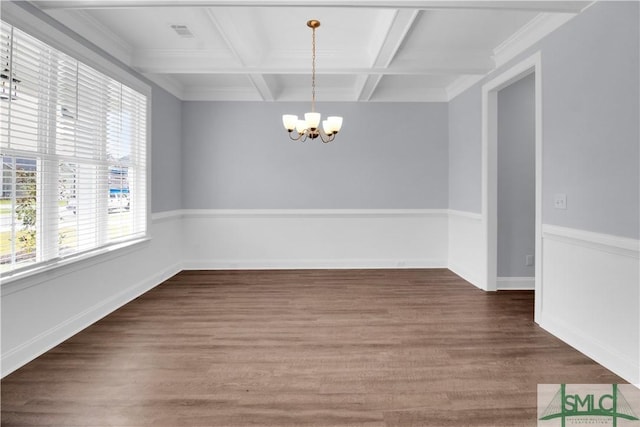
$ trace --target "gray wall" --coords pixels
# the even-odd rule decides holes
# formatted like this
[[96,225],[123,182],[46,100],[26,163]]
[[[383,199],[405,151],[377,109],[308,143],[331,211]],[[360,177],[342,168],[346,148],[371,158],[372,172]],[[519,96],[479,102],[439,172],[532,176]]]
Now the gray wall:
[[333,143],[323,144],[318,141],[296,142],[290,140],[282,125],[281,114],[288,113],[301,115],[309,109],[308,103],[214,102],[183,102],[183,208],[236,209],[252,208],[275,209],[448,208],[448,154],[447,103],[320,103],[317,108],[323,115],[344,115],[344,127]]
[[[639,99],[640,55],[638,21],[640,4],[636,2],[598,2],[489,76],[451,101],[449,106],[450,120],[450,208],[479,213],[481,206],[481,140],[481,115],[479,111],[481,104],[481,85],[506,69],[537,51],[542,52],[543,164],[543,223],[633,238],[640,238],[640,152],[638,118],[640,114]],[[556,193],[567,194],[567,210],[553,209],[553,198]]]
[[[541,47],[543,51],[543,167],[543,218],[546,223],[633,238],[640,238],[639,143],[640,53],[638,24],[639,20],[639,4],[635,2],[599,2],[543,40]],[[554,193],[565,193],[567,197],[567,210],[553,209]]]
[[498,178],[497,199],[497,219],[498,223],[497,240],[497,277],[533,277],[535,273],[533,266],[526,266],[525,261],[526,256],[535,254],[535,76],[531,74],[498,92],[497,173]]
[[152,212],[160,212],[181,209],[182,180],[181,171],[182,158],[181,133],[181,101],[177,98],[153,84],[152,101],[152,115],[151,170]]
[[481,111],[481,95],[480,86],[476,85],[455,98],[448,103],[449,119],[449,209],[479,213],[481,212],[481,185],[482,171],[481,156],[482,152]]

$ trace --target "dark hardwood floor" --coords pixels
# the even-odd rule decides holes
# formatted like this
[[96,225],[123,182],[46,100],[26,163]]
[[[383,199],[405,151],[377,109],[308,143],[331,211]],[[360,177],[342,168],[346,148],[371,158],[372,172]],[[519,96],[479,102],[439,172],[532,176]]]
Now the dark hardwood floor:
[[445,269],[428,270],[203,271],[184,271],[1,380],[2,426],[439,426],[536,426],[536,388],[538,383],[621,383],[625,381],[539,328],[533,321],[533,293],[520,291],[484,293]]

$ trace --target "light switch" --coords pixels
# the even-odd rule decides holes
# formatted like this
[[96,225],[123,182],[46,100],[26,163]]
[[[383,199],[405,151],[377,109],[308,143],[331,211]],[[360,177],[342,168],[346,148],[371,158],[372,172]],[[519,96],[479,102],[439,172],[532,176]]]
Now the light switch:
[[534,266],[534,255],[526,255],[525,260],[525,266]]
[[560,193],[558,193],[554,195],[554,208],[559,209],[566,209],[566,194]]

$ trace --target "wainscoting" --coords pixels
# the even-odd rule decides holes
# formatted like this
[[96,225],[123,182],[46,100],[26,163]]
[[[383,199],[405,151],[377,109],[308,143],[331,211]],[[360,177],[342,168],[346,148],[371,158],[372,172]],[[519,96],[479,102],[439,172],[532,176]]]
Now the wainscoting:
[[487,289],[486,283],[486,248],[484,240],[485,236],[484,225],[481,214],[453,210],[449,210],[448,235],[448,268],[455,273],[466,280],[482,289]]
[[543,270],[542,309],[539,323],[545,329],[632,383],[640,385],[640,291],[639,244],[637,240],[549,225],[543,225]]
[[102,255],[17,281],[2,284],[1,290],[2,308],[2,355],[1,364],[3,377],[115,310],[181,271],[182,229],[180,217],[175,214],[154,216],[150,229],[151,239],[128,248]]
[[297,269],[320,268],[431,268],[447,266],[448,210],[413,210],[183,210],[184,243],[184,269]]

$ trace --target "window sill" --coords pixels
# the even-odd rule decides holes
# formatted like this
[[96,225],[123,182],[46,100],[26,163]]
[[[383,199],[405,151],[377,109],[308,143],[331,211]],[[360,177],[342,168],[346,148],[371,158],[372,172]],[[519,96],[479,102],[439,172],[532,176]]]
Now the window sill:
[[148,236],[125,242],[87,252],[80,255],[74,256],[56,261],[4,276],[0,280],[1,285],[0,287],[1,295],[4,296],[56,278],[65,275],[105,262],[110,261],[129,254],[140,249],[142,245],[146,245],[152,239]]

